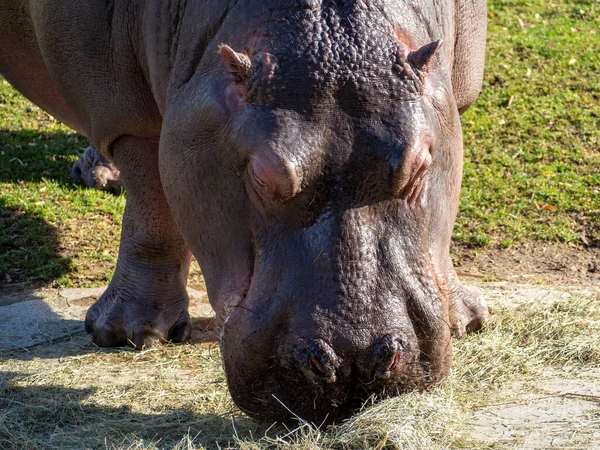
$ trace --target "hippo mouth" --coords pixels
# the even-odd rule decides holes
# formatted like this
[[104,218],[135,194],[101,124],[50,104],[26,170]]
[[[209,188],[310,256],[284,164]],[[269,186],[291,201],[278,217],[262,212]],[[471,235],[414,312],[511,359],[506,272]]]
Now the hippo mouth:
[[249,281],[249,288],[227,305],[220,329],[220,344],[225,372],[232,397],[241,410],[256,419],[278,421],[299,418],[317,423],[341,420],[371,400],[378,400],[417,390],[422,390],[438,384],[447,375],[451,352],[449,327],[437,324],[425,324],[415,318],[439,314],[445,308],[441,307],[426,312],[427,303],[445,304],[446,299],[430,262],[426,271],[416,271],[412,281],[413,289],[429,293],[429,301],[424,301],[423,295],[397,298],[385,315],[393,315],[392,309],[406,318],[392,323],[382,322],[380,326],[370,326],[368,320],[351,322],[344,314],[339,314],[339,304],[333,312],[319,305],[303,313],[297,309],[287,311],[281,307],[279,297],[265,292],[261,272],[254,271]]

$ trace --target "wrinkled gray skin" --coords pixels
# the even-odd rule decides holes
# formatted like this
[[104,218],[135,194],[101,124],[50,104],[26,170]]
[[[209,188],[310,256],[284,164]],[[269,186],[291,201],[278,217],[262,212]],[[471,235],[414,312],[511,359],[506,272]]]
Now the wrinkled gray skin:
[[101,154],[92,146],[88,146],[84,152],[74,165],[70,175],[75,180],[83,183],[89,187],[117,194],[125,190],[120,179],[120,171],[115,167],[114,163]]
[[381,397],[439,382],[449,372],[452,335],[479,328],[488,315],[482,299],[461,287],[449,257],[449,246],[458,203],[462,169],[462,141],[459,115],[476,100],[482,80],[486,24],[484,0],[286,0],[206,1],[4,0],[0,7],[0,72],[30,99],[83,134],[118,167],[128,193],[117,271],[107,291],[88,312],[85,326],[100,346],[116,346],[132,341],[138,347],[154,339],[185,340],[190,334],[186,278],[192,251],[200,262],[220,329],[222,357],[231,393],[237,404],[255,418],[283,419],[289,411],[314,422],[343,416],[373,393]]

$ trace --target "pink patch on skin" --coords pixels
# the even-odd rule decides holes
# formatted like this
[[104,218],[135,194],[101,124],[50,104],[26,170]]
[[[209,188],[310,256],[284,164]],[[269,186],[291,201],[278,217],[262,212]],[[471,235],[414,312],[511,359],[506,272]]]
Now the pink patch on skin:
[[429,100],[435,99],[437,96],[440,89],[439,84],[435,76],[431,76],[431,74],[427,73],[423,80],[423,96]]
[[393,359],[390,365],[387,369],[388,372],[390,372],[394,370],[397,366],[399,361],[399,353],[398,350],[395,354]]
[[255,189],[260,193],[264,200],[274,203],[282,203],[297,194],[299,187],[299,183],[291,164],[285,159],[272,150],[268,149],[256,151],[249,161],[249,168],[252,174],[251,181],[256,184]]
[[226,87],[225,92],[225,100],[226,106],[229,112],[234,112],[239,110],[247,104],[244,100],[244,94],[241,86],[233,82]]
[[433,85],[434,84],[430,82],[430,78],[428,74],[423,81],[423,96],[429,99],[433,98],[435,93],[435,89]]
[[414,43],[411,37],[402,30],[395,26],[393,29],[399,41],[411,51],[417,50],[416,49]]

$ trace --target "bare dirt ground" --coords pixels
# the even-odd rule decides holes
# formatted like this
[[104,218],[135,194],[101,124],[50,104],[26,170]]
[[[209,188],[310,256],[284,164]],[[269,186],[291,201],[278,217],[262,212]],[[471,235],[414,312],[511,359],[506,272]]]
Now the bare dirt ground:
[[473,281],[506,281],[519,283],[561,285],[600,286],[600,248],[551,243],[535,242],[513,245],[507,249],[487,249],[480,251],[471,250],[460,247],[453,247],[453,257],[457,272],[466,282]]

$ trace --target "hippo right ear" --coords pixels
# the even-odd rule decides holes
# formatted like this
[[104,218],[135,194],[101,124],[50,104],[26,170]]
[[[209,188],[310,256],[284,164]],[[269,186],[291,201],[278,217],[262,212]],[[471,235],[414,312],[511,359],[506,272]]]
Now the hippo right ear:
[[417,69],[421,72],[427,73],[434,56],[438,51],[442,45],[443,41],[441,39],[428,44],[423,46],[417,50],[409,53],[407,58],[410,63]]
[[236,83],[243,83],[251,77],[252,65],[250,58],[246,54],[237,52],[227,45],[221,44],[219,47],[219,53],[228,71]]

